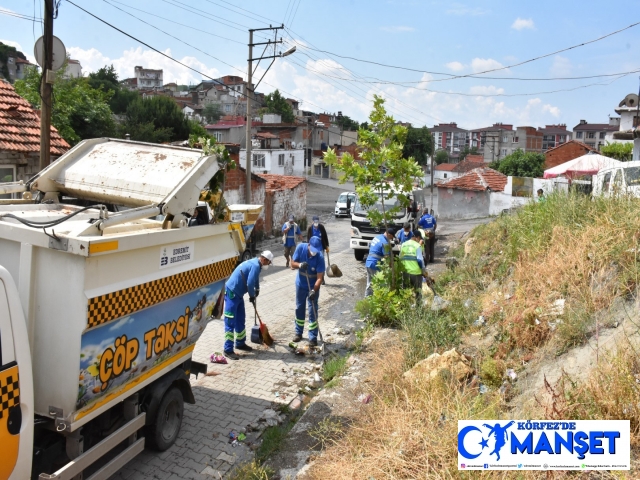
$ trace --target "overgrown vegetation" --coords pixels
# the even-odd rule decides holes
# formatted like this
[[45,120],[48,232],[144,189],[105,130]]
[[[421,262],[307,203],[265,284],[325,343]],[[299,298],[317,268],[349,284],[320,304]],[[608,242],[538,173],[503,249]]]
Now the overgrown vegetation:
[[[399,328],[397,338],[381,340],[372,347],[375,360],[363,388],[374,397],[370,405],[362,409],[355,422],[336,431],[329,426],[320,432],[326,451],[312,469],[312,478],[448,478],[458,476],[456,437],[458,419],[511,418],[508,374],[509,369],[520,371],[541,349],[559,354],[588,340],[595,332],[595,315],[607,311],[617,299],[628,299],[637,295],[639,277],[640,199],[628,197],[592,198],[576,193],[556,193],[548,195],[545,202],[528,203],[513,215],[503,216],[474,230],[466,245],[451,251],[460,264],[439,276],[433,290],[451,304],[437,312],[419,305],[411,295],[389,289],[389,267],[384,267],[374,280],[374,295],[357,305],[371,323]],[[547,394],[540,396],[529,418],[570,419],[630,419],[633,447],[640,447],[640,354],[631,340],[614,354],[600,354],[596,368],[583,381],[563,375],[557,384],[547,384]],[[414,381],[405,380],[403,373],[434,352],[440,353],[453,347],[471,348],[470,337],[489,333],[487,341],[474,352],[472,362],[477,377],[473,381],[458,383],[445,374],[429,381],[426,376]],[[512,478],[511,474],[492,472],[491,478]],[[542,473],[528,472],[525,478],[541,478]],[[571,473],[554,472],[559,479],[571,477]],[[480,479],[490,475],[474,471]],[[481,395],[480,384],[489,388]]]
[[342,375],[346,370],[347,364],[346,364],[348,356],[332,355],[325,361],[323,371],[323,379],[328,382],[334,378]]
[[603,155],[613,158],[620,161],[629,161],[632,159],[633,149],[633,143],[630,142],[626,143],[615,142],[611,143],[607,142],[600,150]]
[[527,177],[539,178],[543,176],[545,157],[543,153],[525,152],[521,149],[517,150],[501,159],[493,162],[488,166],[508,176]]

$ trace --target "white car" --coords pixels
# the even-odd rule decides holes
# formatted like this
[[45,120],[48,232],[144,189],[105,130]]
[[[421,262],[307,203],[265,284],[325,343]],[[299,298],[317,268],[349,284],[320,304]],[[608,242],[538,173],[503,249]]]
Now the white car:
[[342,192],[336,202],[334,212],[336,218],[344,216],[349,216],[347,212],[347,199],[350,198],[351,200],[352,207],[355,201],[356,193],[354,192]]

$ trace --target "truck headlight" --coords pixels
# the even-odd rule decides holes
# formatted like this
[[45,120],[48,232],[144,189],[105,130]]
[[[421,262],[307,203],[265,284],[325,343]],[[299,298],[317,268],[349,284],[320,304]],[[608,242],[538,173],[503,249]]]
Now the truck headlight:
[[355,227],[351,227],[351,235],[355,237],[359,237],[360,235],[359,229]]

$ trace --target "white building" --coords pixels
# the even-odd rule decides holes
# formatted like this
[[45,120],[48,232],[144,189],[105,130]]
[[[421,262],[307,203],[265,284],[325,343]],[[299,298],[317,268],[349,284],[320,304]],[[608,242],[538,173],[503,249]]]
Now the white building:
[[[273,174],[302,176],[304,173],[304,149],[270,149],[256,148],[252,150],[252,159],[251,170],[257,174]],[[241,167],[246,168],[246,149],[241,149],[239,156],[239,163]]]
[[135,66],[134,73],[138,89],[145,89],[160,88],[164,85],[163,80],[163,70],[147,69],[140,66]]
[[614,111],[620,115],[619,122],[619,130],[614,132],[607,132],[606,141],[610,143],[616,142],[621,143],[634,143],[632,160],[640,160],[640,132],[637,130],[640,125],[640,117],[638,109],[638,103],[640,99],[637,94],[632,94],[627,95],[619,104],[619,106]]
[[67,67],[64,73],[64,78],[78,78],[82,76],[82,68],[80,63],[78,60],[70,59],[69,57]]

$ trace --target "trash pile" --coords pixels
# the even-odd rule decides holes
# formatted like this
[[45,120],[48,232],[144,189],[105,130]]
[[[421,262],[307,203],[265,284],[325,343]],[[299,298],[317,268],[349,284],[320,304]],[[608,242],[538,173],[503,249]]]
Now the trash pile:
[[441,377],[445,370],[449,372],[452,378],[458,382],[462,382],[472,375],[474,372],[469,358],[462,354],[457,352],[455,348],[445,352],[441,355],[433,352],[430,356],[414,365],[411,369],[404,373],[404,378],[411,381],[418,381],[420,380],[429,382],[436,378]]

